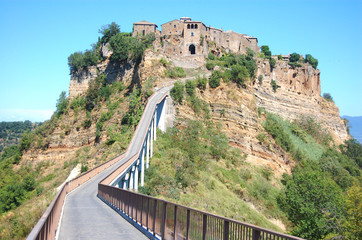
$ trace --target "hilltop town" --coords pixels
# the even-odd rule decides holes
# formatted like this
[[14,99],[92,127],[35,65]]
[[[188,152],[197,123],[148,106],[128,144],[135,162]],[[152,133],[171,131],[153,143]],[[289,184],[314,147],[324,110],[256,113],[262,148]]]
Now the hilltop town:
[[252,37],[245,34],[237,33],[231,30],[227,31],[209,26],[201,21],[195,21],[188,17],[180,17],[182,18],[172,20],[161,25],[161,30],[157,30],[158,26],[154,23],[149,22],[144,20],[133,24],[133,31],[132,36],[144,36],[148,34],[154,34],[164,39],[168,39],[171,44],[165,45],[165,53],[169,55],[178,55],[183,56],[202,55],[207,56],[208,52],[206,41],[210,42],[211,45],[215,45],[227,52],[242,53],[246,53],[248,48],[255,52],[259,52],[258,41],[256,37]]

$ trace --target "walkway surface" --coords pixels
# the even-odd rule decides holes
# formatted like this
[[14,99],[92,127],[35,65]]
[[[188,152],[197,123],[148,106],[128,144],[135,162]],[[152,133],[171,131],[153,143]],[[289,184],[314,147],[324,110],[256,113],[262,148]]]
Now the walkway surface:
[[58,239],[62,240],[75,239],[135,239],[149,239],[129,223],[117,213],[104,203],[96,196],[99,182],[113,171],[124,163],[128,161],[133,155],[137,153],[142,144],[144,134],[148,129],[148,124],[153,115],[153,111],[154,107],[158,101],[171,87],[159,89],[154,96],[149,100],[149,104],[145,110],[143,118],[136,131],[125,158],[96,176],[69,194],[68,194],[65,202],[63,216],[62,216]]

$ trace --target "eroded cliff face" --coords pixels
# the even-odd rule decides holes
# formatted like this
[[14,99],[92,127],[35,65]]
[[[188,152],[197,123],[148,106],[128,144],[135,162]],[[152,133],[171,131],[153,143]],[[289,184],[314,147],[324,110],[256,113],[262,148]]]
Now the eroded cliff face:
[[[254,85],[254,94],[256,98],[256,106],[264,108],[268,111],[279,115],[285,119],[293,120],[303,117],[310,117],[321,123],[323,127],[327,128],[338,145],[342,143],[349,138],[346,127],[340,116],[338,107],[332,102],[326,100],[320,96],[321,92],[320,79],[320,71],[315,69],[310,64],[305,64],[301,67],[294,68],[290,66],[284,61],[278,61],[272,72],[270,69],[269,61],[258,60],[258,67],[257,76],[264,76],[261,85],[257,80]],[[278,86],[277,90],[274,92],[271,85],[273,79]]]
[[[339,111],[335,104],[320,97],[321,90],[320,83],[320,71],[315,69],[308,64],[296,68],[290,67],[286,61],[277,61],[275,68],[271,71],[269,62],[258,58],[256,79],[248,84],[244,89],[233,83],[221,83],[220,87],[213,89],[208,87],[205,91],[197,91],[198,96],[209,104],[212,121],[220,124],[230,140],[230,144],[239,148],[247,155],[247,161],[254,164],[264,165],[274,170],[275,175],[280,175],[291,170],[293,162],[285,152],[276,145],[269,135],[268,144],[260,142],[257,138],[258,134],[262,133],[266,134],[262,126],[265,115],[258,116],[258,108],[263,108],[268,111],[279,115],[285,119],[294,120],[303,116],[314,118],[332,133],[333,137],[337,144],[342,143],[348,138],[346,126],[339,116]],[[182,58],[178,56],[171,58],[161,49],[156,46],[160,43],[156,42],[154,50],[147,49],[142,60],[136,69],[134,63],[116,64],[109,61],[110,54],[105,54],[106,60],[100,64],[86,71],[72,74],[70,84],[70,98],[85,93],[88,88],[89,82],[99,74],[105,73],[108,82],[123,81],[127,83],[136,82],[142,85],[150,78],[154,78],[153,86],[160,87],[171,84],[177,80],[165,78],[164,73],[165,67],[160,63],[161,58],[165,58],[176,66],[184,67],[189,72],[193,72],[198,75],[211,74],[204,66],[206,61],[196,58]],[[30,152],[24,155],[25,158],[37,161],[54,158],[65,161],[75,156],[77,150],[84,146],[92,145],[95,140],[95,125],[86,130],[79,126],[83,120],[77,120],[76,116],[72,116],[72,119],[63,124],[72,128],[69,133],[61,126],[57,127],[49,140],[49,148],[45,151]],[[182,119],[192,118],[196,117],[190,107],[183,105],[177,105],[176,110],[177,115]],[[274,92],[271,85],[272,79],[277,83],[278,89]],[[118,119],[122,118],[124,111],[120,111]],[[195,78],[189,74],[184,80]],[[264,78],[260,83],[257,78],[260,75]],[[118,121],[111,124],[120,124]]]

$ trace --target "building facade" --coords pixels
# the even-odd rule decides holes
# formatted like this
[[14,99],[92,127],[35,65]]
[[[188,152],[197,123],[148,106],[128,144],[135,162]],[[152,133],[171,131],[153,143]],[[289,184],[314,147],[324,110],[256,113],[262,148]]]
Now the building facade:
[[[228,52],[241,53],[246,53],[247,49],[249,48],[255,52],[259,52],[260,48],[257,46],[258,42],[257,38],[238,33],[231,31],[223,31],[223,29],[218,29],[210,26],[206,26],[202,21],[194,21],[188,17],[183,17],[179,19],[175,19],[161,25],[162,29],[160,33],[163,38],[169,40],[167,46],[164,46],[166,53],[184,56],[201,55],[206,55],[209,53],[205,49],[205,45],[209,44],[217,46]],[[134,23],[134,30],[133,35],[136,36],[140,34],[144,35],[152,32],[156,32],[157,25],[144,21]]]

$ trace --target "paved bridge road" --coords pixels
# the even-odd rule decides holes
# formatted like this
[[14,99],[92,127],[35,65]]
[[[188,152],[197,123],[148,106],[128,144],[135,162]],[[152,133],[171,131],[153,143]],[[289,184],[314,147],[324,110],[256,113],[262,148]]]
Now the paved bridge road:
[[171,87],[167,87],[159,90],[149,101],[149,105],[145,110],[143,118],[137,130],[129,148],[125,158],[96,176],[69,194],[68,195],[65,202],[63,216],[62,216],[58,239],[62,240],[79,239],[127,239],[149,239],[129,223],[117,213],[104,203],[97,197],[97,188],[100,181],[121,165],[130,159],[138,150],[142,143],[143,136],[148,127],[148,123],[153,114],[152,110],[158,101]]

